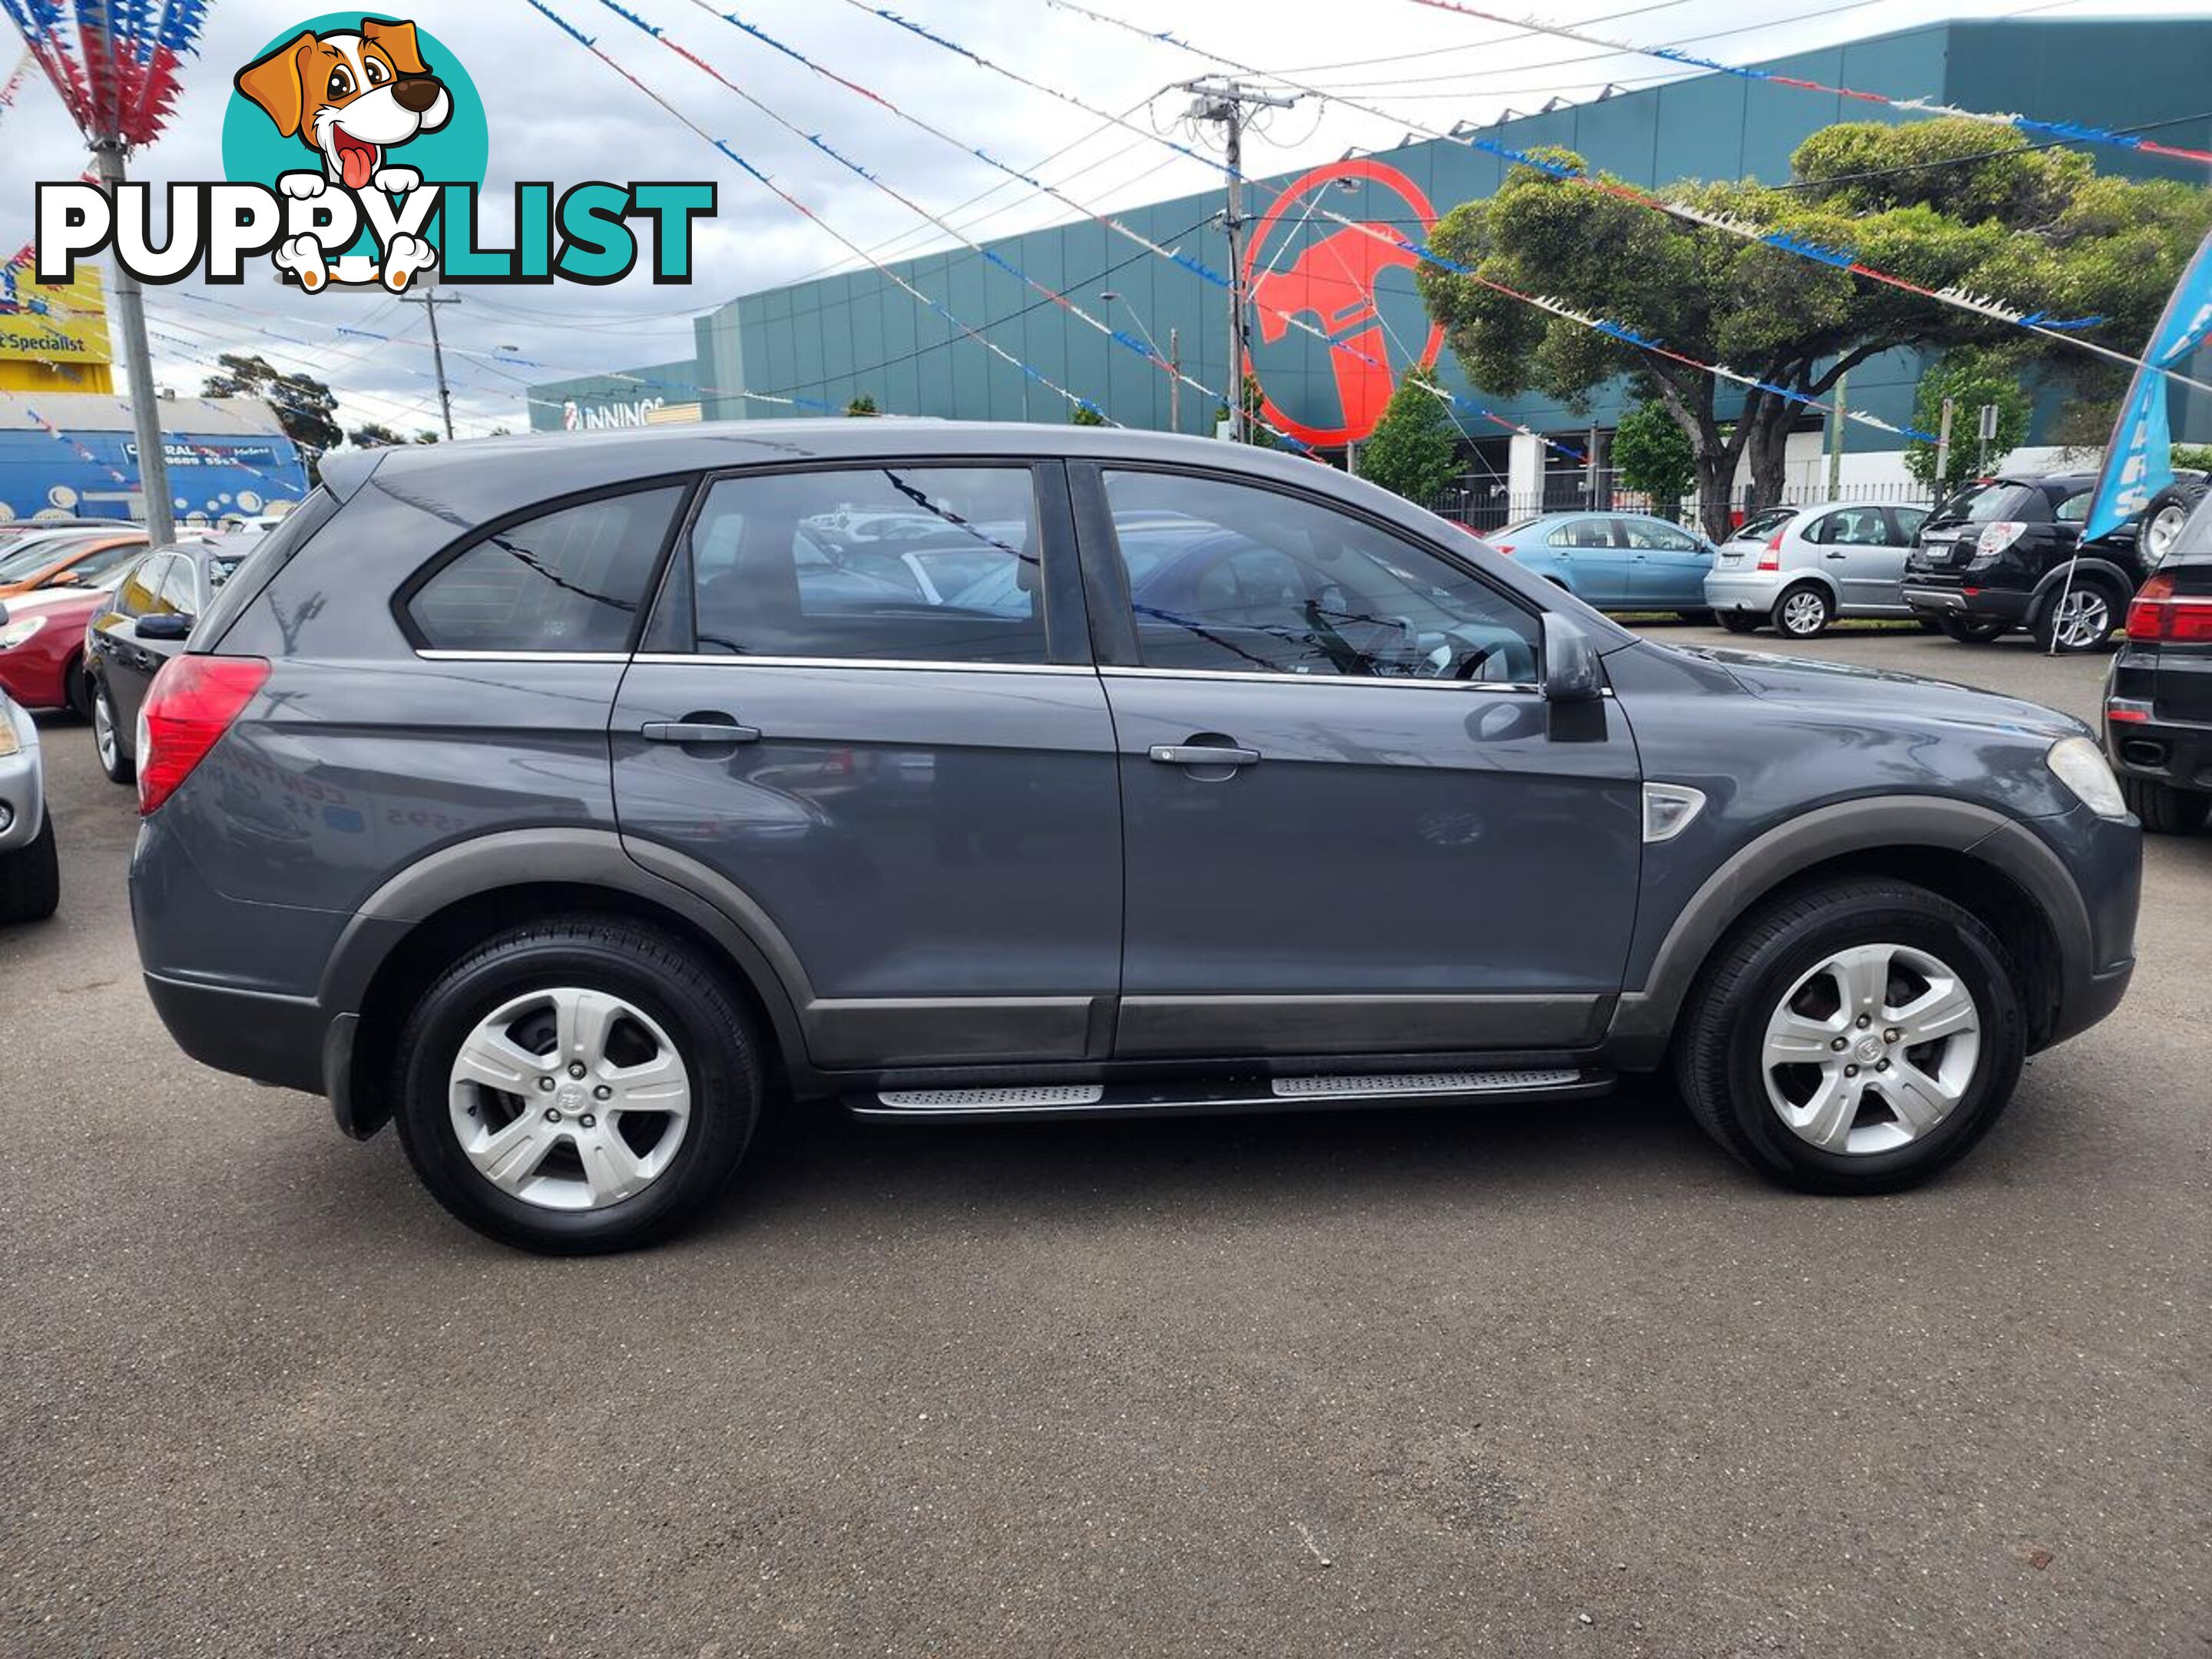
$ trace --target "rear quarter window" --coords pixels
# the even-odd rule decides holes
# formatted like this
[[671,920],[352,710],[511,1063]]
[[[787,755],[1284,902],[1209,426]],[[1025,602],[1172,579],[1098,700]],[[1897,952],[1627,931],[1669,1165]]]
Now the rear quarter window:
[[327,490],[318,488],[264,537],[255,541],[242,562],[228,574],[194,633],[194,648],[214,648],[278,572],[338,513],[338,502]]
[[667,484],[563,507],[490,532],[437,564],[403,597],[401,610],[417,647],[434,650],[592,653],[625,650],[688,486]]

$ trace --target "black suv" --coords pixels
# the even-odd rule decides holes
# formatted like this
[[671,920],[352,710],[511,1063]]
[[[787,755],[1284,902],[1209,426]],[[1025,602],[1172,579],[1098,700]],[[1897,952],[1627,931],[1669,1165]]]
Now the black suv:
[[1923,524],[1905,566],[1902,595],[1907,606],[1956,641],[1985,643],[2020,626],[2029,629],[2039,650],[2070,653],[2100,648],[2189,509],[2205,489],[2205,474],[2189,472],[2129,524],[2084,547],[2080,534],[2098,477],[2093,471],[2033,477],[2002,476],[1970,483],[1940,505]]
[[786,1093],[892,1122],[1585,1097],[1626,1073],[1670,1067],[1706,1130],[1753,1168],[1800,1188],[1863,1193],[1920,1181],[1964,1153],[2002,1110],[2026,1057],[2109,1014],[2130,977],[2142,835],[2087,726],[2021,701],[1854,668],[1674,649],[1638,637],[1403,499],[1311,461],[1210,441],[1082,428],[831,420],[565,435],[332,455],[319,490],[226,582],[143,702],[132,901],[147,986],[170,1031],[204,1061],[330,1098],[342,1128],[365,1138],[390,1120],[437,1198],[475,1227],[534,1249],[602,1249],[666,1233],[707,1201],[741,1156],[763,1099]]
[[2139,591],[2128,612],[2125,642],[2114,660],[2106,683],[2106,741],[2129,801],[2148,830],[2183,834],[2203,827],[2212,814],[2212,505],[2199,504],[2157,570]]

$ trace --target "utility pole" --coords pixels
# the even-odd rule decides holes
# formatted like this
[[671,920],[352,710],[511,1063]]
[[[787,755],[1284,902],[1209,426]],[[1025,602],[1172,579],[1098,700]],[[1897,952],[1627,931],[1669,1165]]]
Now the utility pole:
[[437,315],[439,307],[460,303],[460,295],[443,296],[433,286],[421,295],[405,295],[399,296],[401,303],[424,305],[428,311],[436,379],[441,403],[445,435],[448,442],[455,439],[451,392],[446,370]]
[[1249,351],[1243,234],[1245,224],[1242,143],[1248,106],[1289,109],[1297,102],[1297,96],[1269,91],[1231,78],[1208,76],[1181,85],[1194,96],[1189,113],[1194,119],[1220,124],[1224,130],[1228,190],[1224,224],[1229,246],[1231,289],[1230,372],[1227,389],[1231,440],[1241,443],[1248,440],[1243,383]]
[[[126,376],[137,448],[138,470],[149,545],[161,546],[174,541],[173,501],[168,481],[160,404],[152,374],[140,282],[118,260],[113,263],[113,295],[118,321],[123,337]],[[118,137],[96,139],[93,146],[97,173],[111,198],[117,197],[125,178],[125,147]]]

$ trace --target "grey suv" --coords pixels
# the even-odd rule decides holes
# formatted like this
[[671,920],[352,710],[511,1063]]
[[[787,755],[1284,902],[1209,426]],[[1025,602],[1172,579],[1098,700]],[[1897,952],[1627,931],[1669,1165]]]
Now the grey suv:
[[[1746,1164],[1801,1188],[1863,1193],[1917,1181],[1965,1152],[2006,1105],[2025,1056],[2109,1014],[2130,976],[2141,841],[2095,743],[2078,722],[2025,702],[1860,670],[1653,644],[1389,494],[1309,461],[1209,441],[1078,428],[837,421],[552,437],[331,457],[322,487],[228,583],[143,707],[133,913],[151,997],[184,1048],[212,1066],[328,1097],[342,1129],[366,1138],[390,1119],[439,1200],[472,1227],[533,1249],[603,1250],[666,1234],[710,1200],[775,1093],[902,1121],[1585,1097],[1628,1073],[1671,1067],[1699,1121]],[[887,579],[905,540],[940,550],[951,538],[969,555],[944,583]]]

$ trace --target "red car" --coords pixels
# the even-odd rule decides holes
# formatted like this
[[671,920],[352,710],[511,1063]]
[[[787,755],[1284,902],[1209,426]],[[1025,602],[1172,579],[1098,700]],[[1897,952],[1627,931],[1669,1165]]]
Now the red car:
[[111,602],[112,590],[130,567],[103,574],[94,587],[51,589],[0,601],[0,690],[27,708],[69,708],[82,716],[89,716],[91,689],[84,671],[86,625]]

